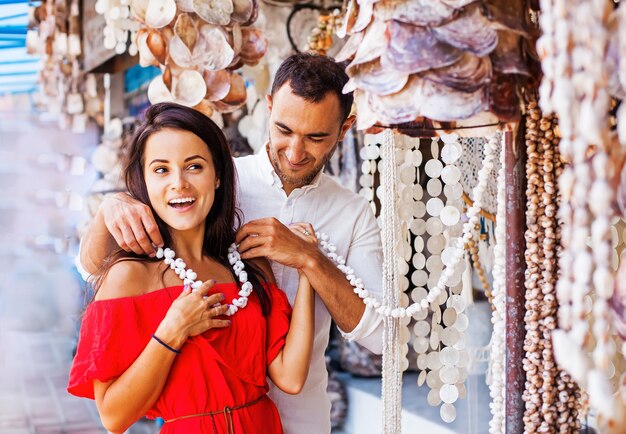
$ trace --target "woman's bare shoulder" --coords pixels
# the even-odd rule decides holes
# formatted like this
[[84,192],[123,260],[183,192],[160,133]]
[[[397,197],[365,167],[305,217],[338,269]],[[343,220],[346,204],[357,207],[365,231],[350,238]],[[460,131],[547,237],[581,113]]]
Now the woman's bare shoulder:
[[113,264],[106,275],[102,280],[96,293],[95,300],[104,300],[141,295],[149,291],[153,279],[156,268],[156,264],[135,259],[124,259]]

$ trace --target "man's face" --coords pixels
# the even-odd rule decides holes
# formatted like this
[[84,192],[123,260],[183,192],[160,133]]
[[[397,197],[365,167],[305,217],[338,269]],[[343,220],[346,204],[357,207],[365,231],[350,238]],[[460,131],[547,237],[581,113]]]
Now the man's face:
[[283,187],[288,194],[294,189],[309,184],[330,158],[335,150],[337,143],[341,140],[354,121],[353,117],[348,118],[342,125],[342,116],[338,97],[332,93],[327,93],[321,101],[314,103],[294,94],[289,83],[285,83],[272,97],[268,95],[268,105],[270,112],[269,145],[269,156],[275,171],[283,183]]

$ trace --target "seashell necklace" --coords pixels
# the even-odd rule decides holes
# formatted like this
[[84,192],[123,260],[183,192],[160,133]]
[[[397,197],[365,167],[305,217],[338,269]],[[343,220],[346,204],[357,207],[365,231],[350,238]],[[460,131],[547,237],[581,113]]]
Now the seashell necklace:
[[[253,292],[253,284],[248,281],[248,276],[235,243],[232,243],[228,250],[228,260],[231,265],[236,276],[241,284],[238,294],[240,298],[234,298],[226,311],[225,315],[230,316],[234,315],[239,309],[244,308],[247,304],[249,295]],[[156,254],[157,258],[164,260],[164,263],[174,270],[184,283],[191,286],[192,290],[196,290],[204,283],[200,280],[196,280],[197,274],[191,269],[186,269],[186,264],[181,258],[177,258],[174,250],[167,248],[158,248]]]

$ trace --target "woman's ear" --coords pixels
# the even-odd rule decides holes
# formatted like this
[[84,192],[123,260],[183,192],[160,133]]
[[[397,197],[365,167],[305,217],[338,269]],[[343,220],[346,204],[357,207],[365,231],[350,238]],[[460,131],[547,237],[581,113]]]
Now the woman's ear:
[[218,189],[220,185],[220,180],[218,179],[216,179],[215,185],[215,189]]

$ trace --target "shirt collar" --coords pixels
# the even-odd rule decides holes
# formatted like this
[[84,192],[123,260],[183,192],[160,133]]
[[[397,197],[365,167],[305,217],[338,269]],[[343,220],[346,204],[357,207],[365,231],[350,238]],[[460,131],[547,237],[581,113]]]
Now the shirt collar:
[[[270,160],[268,150],[269,143],[266,142],[257,155],[258,164],[262,177],[271,185],[275,185],[282,189],[282,182],[276,172]],[[308,185],[301,187],[304,191],[318,187],[323,174],[321,170]]]

